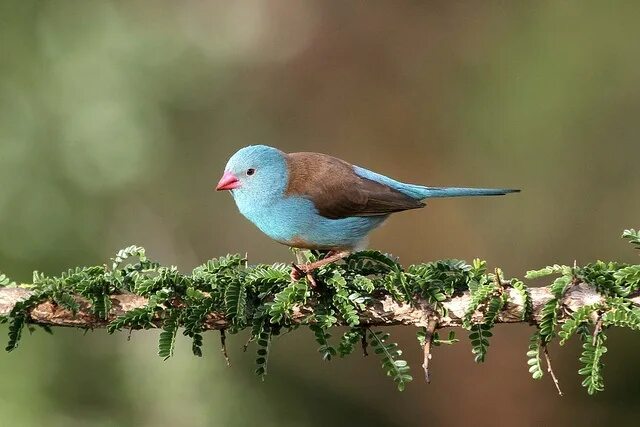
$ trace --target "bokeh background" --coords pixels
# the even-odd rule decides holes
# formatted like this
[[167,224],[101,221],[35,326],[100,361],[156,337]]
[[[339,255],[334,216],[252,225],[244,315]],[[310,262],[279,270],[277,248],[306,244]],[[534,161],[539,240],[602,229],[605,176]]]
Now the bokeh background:
[[[290,151],[322,151],[407,181],[432,185],[505,186],[523,188],[520,194],[502,198],[433,201],[426,210],[398,214],[371,237],[371,246],[398,255],[404,264],[443,258],[484,258],[513,277],[549,263],[582,263],[598,259],[637,261],[637,256],[618,238],[624,227],[639,227],[640,91],[640,3],[628,1],[453,2],[187,1],[4,1],[0,2],[0,269],[18,281],[29,281],[33,269],[54,274],[76,265],[103,263],[119,248],[133,243],[145,246],[152,257],[186,271],[210,258],[231,252],[248,253],[252,262],[288,261],[292,254],[264,236],[238,214],[230,196],[212,191],[228,157],[243,145],[262,143]],[[176,356],[165,362],[156,356],[156,331],[109,336],[103,331],[56,330],[54,336],[38,333],[26,337],[17,352],[0,354],[0,426],[366,426],[637,425],[640,391],[637,336],[621,332],[611,333],[605,371],[607,391],[591,398],[579,386],[576,343],[552,351],[565,396],[558,397],[548,376],[538,383],[530,379],[525,360],[528,326],[497,327],[486,364],[475,365],[467,342],[435,350],[432,385],[421,381],[421,355],[412,329],[399,327],[390,331],[405,350],[416,380],[400,394],[373,357],[322,362],[308,330],[287,334],[274,342],[269,375],[264,383],[253,376],[253,354],[241,352],[244,334],[228,340],[233,366],[227,369],[219,351],[217,334],[208,332],[205,358],[192,357],[187,341],[179,339]]]

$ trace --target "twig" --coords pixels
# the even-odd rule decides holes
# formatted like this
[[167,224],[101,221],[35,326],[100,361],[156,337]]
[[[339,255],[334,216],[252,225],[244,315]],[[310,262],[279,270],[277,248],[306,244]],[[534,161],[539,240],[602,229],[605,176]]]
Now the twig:
[[563,394],[560,388],[558,379],[556,377],[552,368],[551,362],[547,346],[545,345],[543,346],[544,352],[544,354],[547,366],[547,370],[551,377],[560,396],[564,395]]
[[361,346],[363,354],[363,358],[364,357],[368,356],[368,350],[367,352],[368,344],[367,337],[366,332],[367,334],[367,329],[361,329]]
[[602,318],[599,312],[598,314],[597,320],[596,322],[593,333],[592,338],[592,345],[596,347],[598,335],[601,333],[602,329]]
[[502,290],[503,286],[504,287],[502,282],[501,277],[502,272],[501,269],[497,268],[494,269],[494,274],[495,276],[494,281],[497,287]]
[[433,340],[434,333],[437,327],[438,322],[434,319],[430,319],[426,328],[425,339],[423,350],[423,368],[426,382],[430,383],[429,363],[432,357],[431,352],[431,348]]
[[225,359],[226,363],[228,367],[231,366],[230,360],[228,355],[226,343],[226,334],[225,329],[220,329],[220,335],[221,351]]
[[247,340],[243,346],[243,352],[246,352],[250,343],[254,341],[254,337],[252,336],[250,336]]

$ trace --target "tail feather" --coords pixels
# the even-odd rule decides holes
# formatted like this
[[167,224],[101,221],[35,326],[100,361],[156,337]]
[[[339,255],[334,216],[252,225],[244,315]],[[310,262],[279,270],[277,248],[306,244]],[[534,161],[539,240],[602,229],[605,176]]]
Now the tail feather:
[[462,197],[487,196],[496,196],[503,195],[521,191],[518,189],[505,189],[483,188],[470,188],[448,187],[423,187],[424,198]]
[[354,172],[361,177],[375,181],[388,186],[407,195],[417,200],[422,200],[430,198],[459,197],[486,196],[495,196],[502,195],[521,191],[517,189],[500,189],[478,188],[440,187],[428,187],[419,185],[403,183],[390,178],[360,167],[354,165]]

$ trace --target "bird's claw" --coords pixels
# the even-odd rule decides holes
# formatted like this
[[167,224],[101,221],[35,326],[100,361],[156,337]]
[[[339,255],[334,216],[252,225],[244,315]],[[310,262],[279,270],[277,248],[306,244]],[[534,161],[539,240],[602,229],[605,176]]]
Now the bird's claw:
[[292,262],[292,269],[290,275],[293,282],[299,281],[302,277],[306,277],[311,287],[314,288],[318,285],[317,284],[311,270],[306,266],[299,266]]
[[302,277],[306,275],[306,272],[299,266],[292,262],[291,278],[293,281],[297,281],[301,279]]

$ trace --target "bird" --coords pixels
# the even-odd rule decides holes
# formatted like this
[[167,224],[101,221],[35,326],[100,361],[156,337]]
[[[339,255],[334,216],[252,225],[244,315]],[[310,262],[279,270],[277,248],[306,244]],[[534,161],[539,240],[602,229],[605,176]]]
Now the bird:
[[326,251],[325,257],[314,262],[300,265],[292,264],[291,279],[296,281],[306,276],[315,287],[312,271],[325,265],[341,260],[354,252],[365,248],[368,234],[381,225],[394,213],[409,210],[423,208],[426,200],[433,198],[473,196],[496,196],[521,191],[516,189],[486,188],[433,187],[404,183],[329,155],[312,152],[286,153],[276,148],[264,145],[250,145],[239,150],[231,156],[215,189],[230,192],[241,214],[258,227],[262,232],[275,241],[293,248]]

